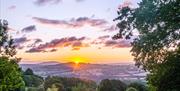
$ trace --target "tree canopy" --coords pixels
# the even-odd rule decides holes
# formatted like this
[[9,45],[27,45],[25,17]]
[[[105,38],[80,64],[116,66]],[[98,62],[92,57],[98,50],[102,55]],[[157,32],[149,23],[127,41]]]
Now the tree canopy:
[[113,80],[105,79],[101,81],[98,87],[98,91],[125,91],[126,88],[126,84],[122,82],[119,80]]
[[24,73],[24,75],[34,75],[33,70],[29,68],[28,67]]
[[[155,86],[158,91],[169,91],[167,88],[172,89],[179,90],[178,85],[176,85],[180,83],[180,81],[176,79],[180,79],[179,72],[180,74],[179,67],[179,58],[176,56],[179,56],[178,52],[180,49],[180,1],[178,0],[142,0],[137,8],[126,7],[120,8],[118,12],[118,17],[114,21],[118,21],[119,33],[114,36],[113,39],[117,39],[121,38],[132,39],[131,35],[136,37],[132,43],[132,47],[131,51],[137,66],[141,67],[145,70],[151,72],[148,76],[148,83],[154,86]],[[172,83],[169,79],[173,74],[175,77],[173,81],[175,83]],[[163,89],[159,90],[162,87],[168,87]],[[167,81],[167,84],[162,82]],[[171,86],[173,84],[176,86]]]
[[[47,90],[49,87],[50,89],[53,84],[62,84],[64,88],[65,91],[69,91],[76,90],[74,91],[78,90],[82,90],[85,88],[83,87],[88,88],[90,89],[88,91],[90,90],[91,91],[91,89],[96,89],[96,83],[94,81],[88,80],[77,78],[69,78],[65,77],[51,76],[53,77],[48,76],[45,80],[44,85],[45,90]],[[81,89],[80,86],[83,86]]]
[[16,54],[15,45],[13,45],[13,40],[8,34],[8,25],[7,21],[3,20],[2,22],[0,19],[0,91],[7,91],[16,90],[24,87],[24,83],[22,78],[21,69],[20,69],[18,64],[16,63],[18,63],[20,59],[15,57],[14,55]]
[[148,91],[146,87],[146,86],[141,83],[135,82],[131,83],[128,85],[128,88],[133,88],[137,90],[138,91]]

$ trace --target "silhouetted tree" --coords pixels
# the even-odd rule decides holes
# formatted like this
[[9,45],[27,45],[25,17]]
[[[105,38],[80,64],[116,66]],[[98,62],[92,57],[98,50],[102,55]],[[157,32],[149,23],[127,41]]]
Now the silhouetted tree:
[[129,87],[125,90],[128,91],[142,91],[140,90],[136,90],[138,89],[131,87]]
[[21,60],[20,59],[13,56],[16,54],[15,45],[12,44],[14,43],[12,38],[8,35],[8,25],[7,21],[3,20],[2,22],[0,19],[0,91],[12,91],[19,90],[24,87],[24,83],[22,77],[21,70],[18,65],[17,63]]
[[51,84],[53,85],[46,90],[48,91],[64,91],[64,86],[62,84],[58,83],[53,83],[55,84]]
[[105,79],[101,81],[98,87],[98,91],[125,91],[126,88],[126,84],[122,82],[119,80],[113,80]]
[[24,72],[24,75],[34,75],[33,70],[29,68],[25,70],[27,71]]
[[[179,56],[178,52],[180,49],[180,16],[179,18],[180,10],[180,1],[178,0],[142,0],[137,8],[124,7],[119,10],[118,13],[119,16],[115,19],[118,23],[117,25],[120,29],[118,34],[113,37],[113,39],[117,39],[122,38],[130,39],[134,32],[138,33],[138,36],[134,40],[132,43],[132,47],[131,51],[137,66],[141,67],[145,70],[149,71],[150,73],[148,76],[148,82],[150,85],[155,87],[157,91],[173,91],[169,89],[173,89],[174,91],[178,91],[180,90],[179,85],[180,81],[180,77],[179,72],[180,74],[179,65]],[[171,80],[166,78],[170,78],[170,77],[174,78]]]
[[53,77],[47,76],[49,77],[45,78],[44,86],[45,90],[46,90],[52,86],[53,84],[58,83],[62,83],[61,79],[58,79],[58,77]]
[[77,78],[68,78],[64,77],[52,76],[53,77],[48,76],[45,80],[44,85],[46,91],[48,87],[49,89],[52,85],[53,84],[58,83],[63,85],[65,90],[68,91],[72,91],[73,86],[74,87],[78,87],[79,84],[83,84],[83,86],[86,86],[88,88],[96,89],[96,83],[94,81],[81,79]]
[[135,83],[130,83],[128,86],[128,88],[132,87],[136,89],[138,91],[148,91],[147,87],[144,85],[140,83],[134,82]]
[[78,84],[77,86],[73,87],[72,86],[72,91],[97,91],[93,88],[88,87],[84,84]]
[[35,75],[25,75],[24,74],[23,79],[25,83],[25,86],[30,87],[37,87],[43,84],[44,81],[42,77]]

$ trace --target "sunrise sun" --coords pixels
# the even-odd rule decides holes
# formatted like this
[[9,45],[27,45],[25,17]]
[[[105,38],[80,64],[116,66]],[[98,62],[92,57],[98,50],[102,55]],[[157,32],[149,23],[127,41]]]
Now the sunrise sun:
[[76,64],[80,64],[78,63],[82,62],[82,59],[78,57],[74,58],[73,57],[73,62]]
[[85,61],[83,58],[79,57],[74,57],[73,59],[72,57],[72,62],[75,62],[73,63],[78,64],[82,62],[86,62]]

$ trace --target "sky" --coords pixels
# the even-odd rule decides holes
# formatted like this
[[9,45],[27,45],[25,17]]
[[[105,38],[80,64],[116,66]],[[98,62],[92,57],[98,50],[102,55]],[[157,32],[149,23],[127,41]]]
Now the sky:
[[131,46],[130,44],[131,40],[120,39],[118,40],[113,40],[112,37],[114,35],[118,32],[118,28],[116,26],[117,23],[112,20],[117,17],[117,12],[118,8],[123,7],[129,5],[136,8],[138,0],[0,0],[0,19],[4,19],[8,20],[9,24],[9,33],[13,36],[17,50],[17,57],[21,57],[23,62],[44,62],[48,61],[67,62],[72,62],[78,58],[80,62],[97,63],[123,63],[132,62],[133,58],[130,52]]

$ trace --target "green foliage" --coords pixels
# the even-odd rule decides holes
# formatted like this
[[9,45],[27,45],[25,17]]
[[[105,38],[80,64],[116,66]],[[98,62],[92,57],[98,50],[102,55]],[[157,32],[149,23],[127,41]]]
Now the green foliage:
[[[9,36],[8,31],[8,22],[5,20],[2,21],[0,18],[0,54],[1,56],[12,57],[16,54],[15,45],[13,45],[14,43],[13,39]],[[18,59],[17,61],[19,61]]]
[[95,89],[96,87],[96,83],[92,81],[88,80],[85,80],[77,78],[73,78],[59,77],[56,76],[52,77],[47,77],[45,80],[44,84],[44,88],[47,90],[48,87],[49,89],[52,85],[53,84],[57,83],[55,84],[59,83],[57,84],[62,84],[63,85],[65,90],[67,91],[71,91],[71,88],[74,87],[78,86],[78,84],[82,84],[89,88]]
[[25,87],[25,91],[45,91],[43,85],[44,81],[42,77],[34,74],[32,69],[29,68],[27,69],[26,70],[23,74],[23,79],[25,83],[26,89]]
[[16,54],[15,47],[13,44],[13,39],[10,37],[9,36],[7,32],[8,27],[6,26],[8,26],[7,21],[3,21],[2,23],[0,20],[0,91],[4,91],[19,90],[24,87],[24,83],[22,77],[21,70],[18,65],[17,63],[18,63],[20,59],[13,56]]
[[25,86],[30,87],[38,87],[43,84],[44,81],[42,77],[34,74],[32,70],[33,69],[28,68],[23,74],[24,74],[23,77],[24,83],[25,81]]
[[135,8],[124,7],[119,10],[118,13],[119,16],[115,19],[118,23],[117,26],[118,26],[120,30],[118,34],[113,37],[114,39],[123,38],[130,39],[132,35],[133,37],[133,31],[134,33],[136,29],[139,34],[138,37],[134,39],[134,42],[132,43],[132,47],[131,51],[137,66],[141,67],[145,70],[149,71],[150,73],[147,78],[148,79],[148,83],[158,91],[179,91],[180,89],[178,84],[180,83],[180,75],[179,77],[180,69],[179,63],[179,59],[180,41],[179,43],[180,37],[180,22],[179,18],[180,10],[180,1],[178,0],[143,0],[139,3],[139,7]]
[[102,80],[99,85],[98,87],[98,91],[125,91],[126,87],[126,84],[122,82],[119,80],[112,80],[104,79],[106,80]]
[[51,84],[53,85],[46,90],[48,91],[64,91],[64,86],[62,84],[58,83],[53,83],[55,84]]
[[148,86],[148,91],[156,91],[156,87],[155,87],[150,84]]
[[136,89],[138,91],[148,91],[146,86],[140,83],[134,82],[135,83],[130,83],[128,86],[128,88],[132,87]]
[[152,84],[156,86],[158,86],[157,89],[159,91],[179,91],[180,89],[180,63],[179,59],[180,61],[180,46],[178,50],[177,48],[178,51],[169,52],[167,57],[165,58],[167,61],[162,63],[162,64],[157,67],[158,68],[157,73],[151,74],[149,75],[148,79],[150,84]]
[[22,91],[45,91],[44,88],[40,87],[26,87],[25,90],[19,90]]
[[0,78],[0,90],[6,91],[10,90],[14,90],[22,87],[23,85],[24,87],[24,83],[21,77],[22,75],[21,76],[21,71],[18,66],[18,64],[14,63],[12,62],[14,61],[12,61],[6,57],[0,57],[0,75],[1,73]]
[[40,77],[36,75],[24,75],[23,78],[26,86],[31,87],[36,87],[40,86],[43,82],[43,79]]
[[60,77],[52,77],[48,76],[45,80],[44,85],[45,90],[47,90],[47,88],[50,88],[53,84],[58,83],[62,83],[61,79],[57,79]]
[[129,87],[125,90],[128,91],[140,91],[142,90],[137,90],[137,89],[133,87]]
[[77,86],[73,87],[72,86],[72,91],[97,91],[93,88],[87,87],[86,85],[82,84],[78,84]]
[[24,72],[24,75],[34,75],[33,70],[29,68],[25,70],[27,71]]
[[33,87],[29,87],[28,86],[27,91],[38,91],[37,88]]

